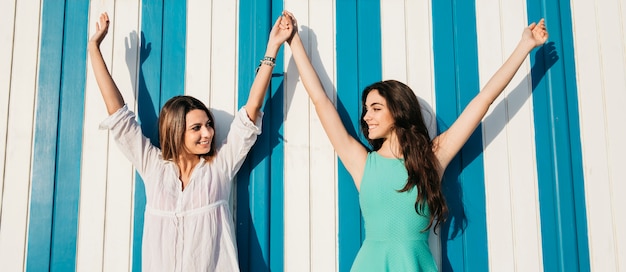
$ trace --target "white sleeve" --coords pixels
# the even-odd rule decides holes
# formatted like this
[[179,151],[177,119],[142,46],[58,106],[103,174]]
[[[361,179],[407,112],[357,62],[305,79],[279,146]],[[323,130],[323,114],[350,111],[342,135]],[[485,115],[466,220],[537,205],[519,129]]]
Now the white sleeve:
[[100,125],[100,129],[108,129],[111,135],[114,139],[122,153],[127,157],[145,181],[146,173],[149,173],[161,159],[161,153],[160,149],[151,144],[150,140],[142,134],[141,128],[135,118],[135,114],[124,105],[124,106],[104,120]]
[[231,124],[229,132],[225,140],[219,149],[216,156],[215,161],[221,171],[225,171],[226,177],[231,181],[239,170],[251,148],[257,140],[257,136],[261,134],[262,117],[263,113],[260,114],[254,124],[251,120],[250,120],[244,107],[237,112],[232,123]]

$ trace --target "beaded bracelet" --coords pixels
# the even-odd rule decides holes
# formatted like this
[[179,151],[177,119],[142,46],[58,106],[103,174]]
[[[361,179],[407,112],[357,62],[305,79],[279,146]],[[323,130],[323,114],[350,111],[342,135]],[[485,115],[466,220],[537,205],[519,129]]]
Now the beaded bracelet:
[[257,74],[261,66],[262,65],[264,64],[270,66],[270,67],[274,67],[275,65],[275,59],[274,57],[266,56],[262,59],[261,59],[259,64],[257,68],[256,67],[256,72]]

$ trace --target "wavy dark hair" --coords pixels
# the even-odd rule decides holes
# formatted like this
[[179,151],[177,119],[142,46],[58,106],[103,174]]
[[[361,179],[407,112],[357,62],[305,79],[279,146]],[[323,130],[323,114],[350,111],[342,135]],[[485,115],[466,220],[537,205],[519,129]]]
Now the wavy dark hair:
[[[207,115],[210,121],[210,127],[214,128],[214,119],[212,114],[202,101],[190,96],[176,96],[171,98],[166,102],[161,110],[159,118],[159,136],[162,155],[163,159],[178,162],[179,157],[183,150],[184,146],[184,134],[186,130],[186,116],[190,111],[198,109],[204,111]],[[213,137],[210,144],[210,152],[200,155],[210,162],[216,154],[215,143],[215,137]]]
[[425,215],[425,203],[430,211],[430,220],[428,225],[423,231],[427,230],[434,225],[435,229],[446,220],[448,210],[446,202],[442,192],[441,180],[439,176],[440,165],[433,151],[433,144],[428,132],[417,97],[411,89],[405,84],[395,80],[388,80],[375,83],[365,88],[362,95],[362,102],[363,108],[360,121],[361,131],[366,137],[374,152],[380,149],[385,139],[368,139],[368,125],[364,120],[366,98],[371,91],[376,90],[387,101],[387,106],[395,122],[393,128],[398,138],[404,159],[404,163],[408,173],[408,178],[404,187],[397,192],[405,192],[417,187],[418,192],[414,208],[418,214]]

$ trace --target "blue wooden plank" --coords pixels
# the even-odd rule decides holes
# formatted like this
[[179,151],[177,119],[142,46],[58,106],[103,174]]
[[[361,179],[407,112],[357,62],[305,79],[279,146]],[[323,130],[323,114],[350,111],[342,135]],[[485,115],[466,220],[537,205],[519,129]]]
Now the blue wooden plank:
[[185,60],[186,56],[185,52],[186,42],[186,23],[187,19],[186,12],[186,1],[172,0],[167,0],[163,2],[163,14],[162,55],[162,63],[161,67],[162,71],[161,86],[161,99],[159,108],[163,106],[167,100],[174,96],[184,94],[185,70]]
[[[482,132],[480,125],[468,140],[464,147],[449,165],[444,176],[443,188],[450,211],[448,220],[441,228],[442,250],[442,271],[484,271],[488,270],[486,214],[484,178],[484,167],[482,157]],[[456,119],[465,107],[478,92],[480,88],[478,70],[475,1],[451,1],[432,1],[433,17],[433,37],[437,117],[438,123],[438,133],[445,131]]]
[[[271,271],[280,271],[284,270],[283,253],[283,177],[283,153],[282,136],[283,108],[284,96],[282,92],[283,78],[280,51],[277,56],[277,64],[274,69],[274,75],[271,81],[268,94],[269,98],[262,109],[264,113],[262,131],[237,176],[237,235],[238,251],[241,271]],[[282,1],[273,2],[269,0],[259,1],[246,0],[240,1],[239,20],[239,42],[238,107],[245,105],[249,95],[249,91],[255,76],[255,69],[260,60],[264,57],[269,33],[274,21],[282,11]]]
[[[284,136],[284,122],[285,118],[284,109],[284,69],[283,48],[277,54],[276,64],[270,85],[270,97],[265,106],[264,110],[268,117],[269,124],[264,125],[269,128],[269,132],[264,132],[270,148],[270,158],[271,162],[270,171],[271,175],[269,180],[271,197],[270,202],[270,223],[269,240],[270,271],[280,272],[284,270]],[[270,18],[270,25],[281,14],[284,8],[284,1],[272,1],[272,15]]]
[[545,47],[535,51],[534,58],[531,58],[532,67],[533,102],[538,181],[541,222],[543,262],[545,271],[589,271],[590,267],[583,171],[575,65],[570,1],[529,0],[527,4],[529,21],[537,21],[541,18],[545,18],[550,32],[550,38],[558,56],[555,63],[553,56],[544,54]]
[[[366,145],[366,142],[360,134],[359,122],[360,118],[361,96],[363,88],[382,79],[380,0],[370,0],[357,2],[356,0],[336,1],[336,35],[337,69],[337,109],[344,124],[351,135],[359,139]],[[337,173],[338,177],[338,221],[338,253],[339,271],[349,271],[364,238],[362,221],[358,199],[358,194],[351,176],[339,160]]]
[[28,235],[28,251],[26,265],[26,271],[50,271],[51,238],[52,234],[52,215],[53,207],[57,141],[57,130],[58,122],[62,60],[63,40],[65,3],[57,1],[44,1],[42,9],[40,59],[35,127],[34,132],[34,144],[31,189],[30,215]]
[[78,229],[78,212],[80,196],[80,187],[83,121],[84,111],[84,100],[86,65],[86,41],[88,37],[88,17],[89,3],[77,0],[67,0],[65,8],[64,44],[62,54],[62,64],[58,134],[57,162],[53,217],[51,260],[50,271],[75,271],[76,257],[76,248]]

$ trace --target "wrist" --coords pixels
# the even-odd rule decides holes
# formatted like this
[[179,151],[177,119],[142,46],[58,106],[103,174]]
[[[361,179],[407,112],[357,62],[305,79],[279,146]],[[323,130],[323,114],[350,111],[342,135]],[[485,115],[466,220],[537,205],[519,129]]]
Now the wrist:
[[268,43],[266,49],[265,56],[273,57],[277,57],[276,56],[280,48],[281,44],[276,44]]
[[528,53],[533,50],[537,46],[534,41],[526,39],[523,39],[519,42],[518,47],[519,47]]
[[94,50],[99,50],[99,44],[97,42],[93,41],[89,41],[87,47],[87,48],[89,51]]

